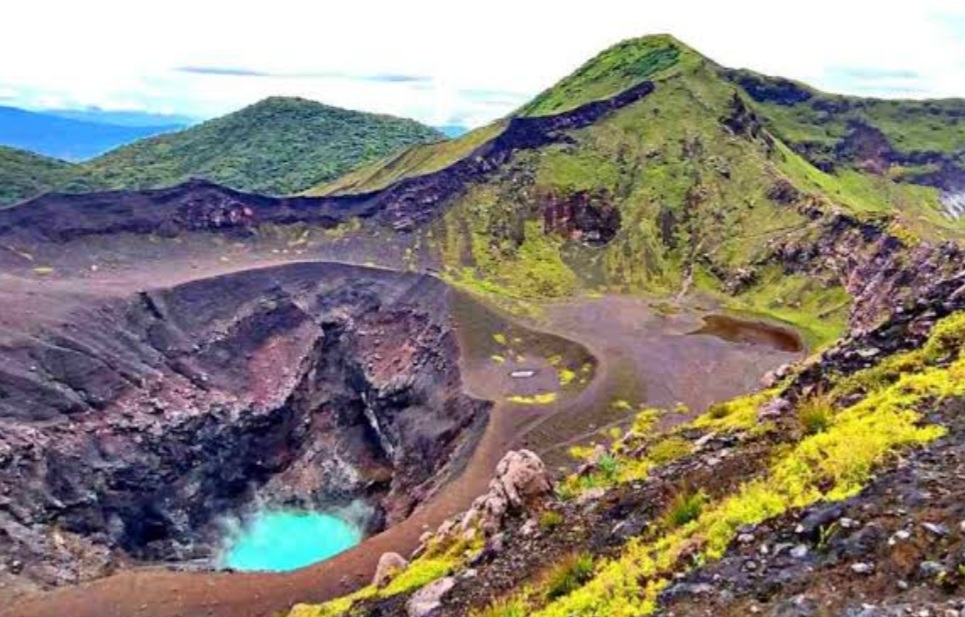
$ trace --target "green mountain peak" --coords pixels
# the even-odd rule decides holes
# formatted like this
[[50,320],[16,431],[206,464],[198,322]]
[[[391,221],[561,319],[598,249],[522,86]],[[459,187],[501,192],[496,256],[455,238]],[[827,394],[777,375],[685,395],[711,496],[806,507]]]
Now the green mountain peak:
[[593,101],[609,98],[644,81],[664,78],[699,66],[706,58],[669,34],[658,34],[625,40],[610,47],[588,61],[567,77],[539,95],[519,111],[517,115],[530,116],[540,116],[563,112]]

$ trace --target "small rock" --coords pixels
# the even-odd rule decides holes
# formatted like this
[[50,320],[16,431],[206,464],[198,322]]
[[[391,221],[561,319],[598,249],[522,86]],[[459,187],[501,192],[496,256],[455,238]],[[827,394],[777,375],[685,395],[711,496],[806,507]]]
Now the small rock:
[[889,538],[888,543],[890,546],[894,546],[896,544],[900,541],[907,541],[911,536],[910,532],[906,530],[898,530]]
[[738,542],[742,544],[752,544],[755,540],[755,536],[749,533],[745,533],[738,536]]
[[950,531],[946,525],[942,524],[937,524],[929,522],[923,522],[921,526],[931,533],[937,536],[942,537],[949,535]]
[[537,523],[536,519],[531,518],[526,520],[520,528],[519,531],[520,536],[527,538],[537,535],[539,528],[538,521]]
[[790,554],[793,558],[798,559],[802,559],[808,555],[809,551],[808,545],[800,544],[791,549]]
[[874,572],[874,565],[869,563],[859,562],[851,565],[851,569],[854,573],[866,575]]
[[606,493],[605,489],[598,487],[585,490],[578,497],[575,502],[578,506],[583,506],[598,501],[604,497]]
[[711,432],[701,437],[694,442],[694,446],[695,450],[700,450],[712,441],[716,437],[716,433]]
[[933,561],[924,561],[919,566],[919,571],[922,576],[929,578],[937,577],[945,571],[945,569],[940,563]]
[[791,405],[788,401],[782,398],[778,397],[760,406],[757,411],[757,416],[758,420],[764,420],[782,416],[784,413],[790,409]]
[[442,598],[456,585],[456,579],[452,577],[445,577],[430,583],[421,589],[415,592],[406,603],[406,611],[408,617],[428,617],[442,606]]

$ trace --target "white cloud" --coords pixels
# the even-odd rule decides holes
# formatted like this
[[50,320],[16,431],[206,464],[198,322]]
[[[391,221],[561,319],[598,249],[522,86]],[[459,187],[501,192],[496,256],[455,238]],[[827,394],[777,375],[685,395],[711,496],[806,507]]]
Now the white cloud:
[[[559,79],[598,51],[626,37],[669,31],[719,62],[804,80],[822,88],[868,93],[867,79],[842,79],[841,70],[916,73],[904,94],[918,96],[965,96],[965,13],[958,0],[918,0],[914,3],[856,0],[819,0],[790,4],[759,0],[676,0],[672,2],[600,0],[594,2],[495,0],[469,5],[434,0],[325,2],[320,0],[277,0],[247,3],[218,0],[169,0],[150,4],[117,0],[36,0],[4,7],[5,34],[0,39],[0,83],[17,90],[19,103],[39,107],[54,99],[62,104],[172,111],[207,116],[222,113],[274,94],[303,96],[336,105],[409,116],[438,124],[456,118],[477,124],[511,111],[515,104]],[[178,67],[210,67],[279,74],[275,77],[185,73]],[[378,81],[368,77],[383,75],[430,76],[432,83]],[[512,93],[505,97],[479,97],[479,90]]]

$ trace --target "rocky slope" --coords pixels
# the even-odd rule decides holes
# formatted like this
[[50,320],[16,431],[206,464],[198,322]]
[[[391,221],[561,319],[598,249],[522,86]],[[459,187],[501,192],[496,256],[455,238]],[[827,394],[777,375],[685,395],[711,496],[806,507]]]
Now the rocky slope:
[[[362,502],[372,514],[363,522],[371,533],[405,517],[467,456],[486,421],[488,405],[462,395],[457,346],[449,319],[450,293],[437,281],[423,277],[333,265],[307,264],[255,270],[107,300],[36,294],[32,325],[3,330],[0,359],[0,546],[4,564],[0,582],[7,593],[26,585],[61,585],[103,575],[128,563],[213,561],[222,532],[218,517],[243,515],[257,503],[331,509]],[[5,296],[5,322],[19,312]]]

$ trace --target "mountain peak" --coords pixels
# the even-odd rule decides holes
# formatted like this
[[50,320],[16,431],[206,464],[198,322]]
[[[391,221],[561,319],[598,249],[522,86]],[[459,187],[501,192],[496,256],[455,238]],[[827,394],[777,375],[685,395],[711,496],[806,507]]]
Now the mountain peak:
[[624,40],[608,48],[581,66],[573,73],[538,96],[519,111],[519,115],[538,116],[559,113],[593,101],[609,98],[643,81],[666,77],[706,61],[702,55],[669,34],[655,34]]

